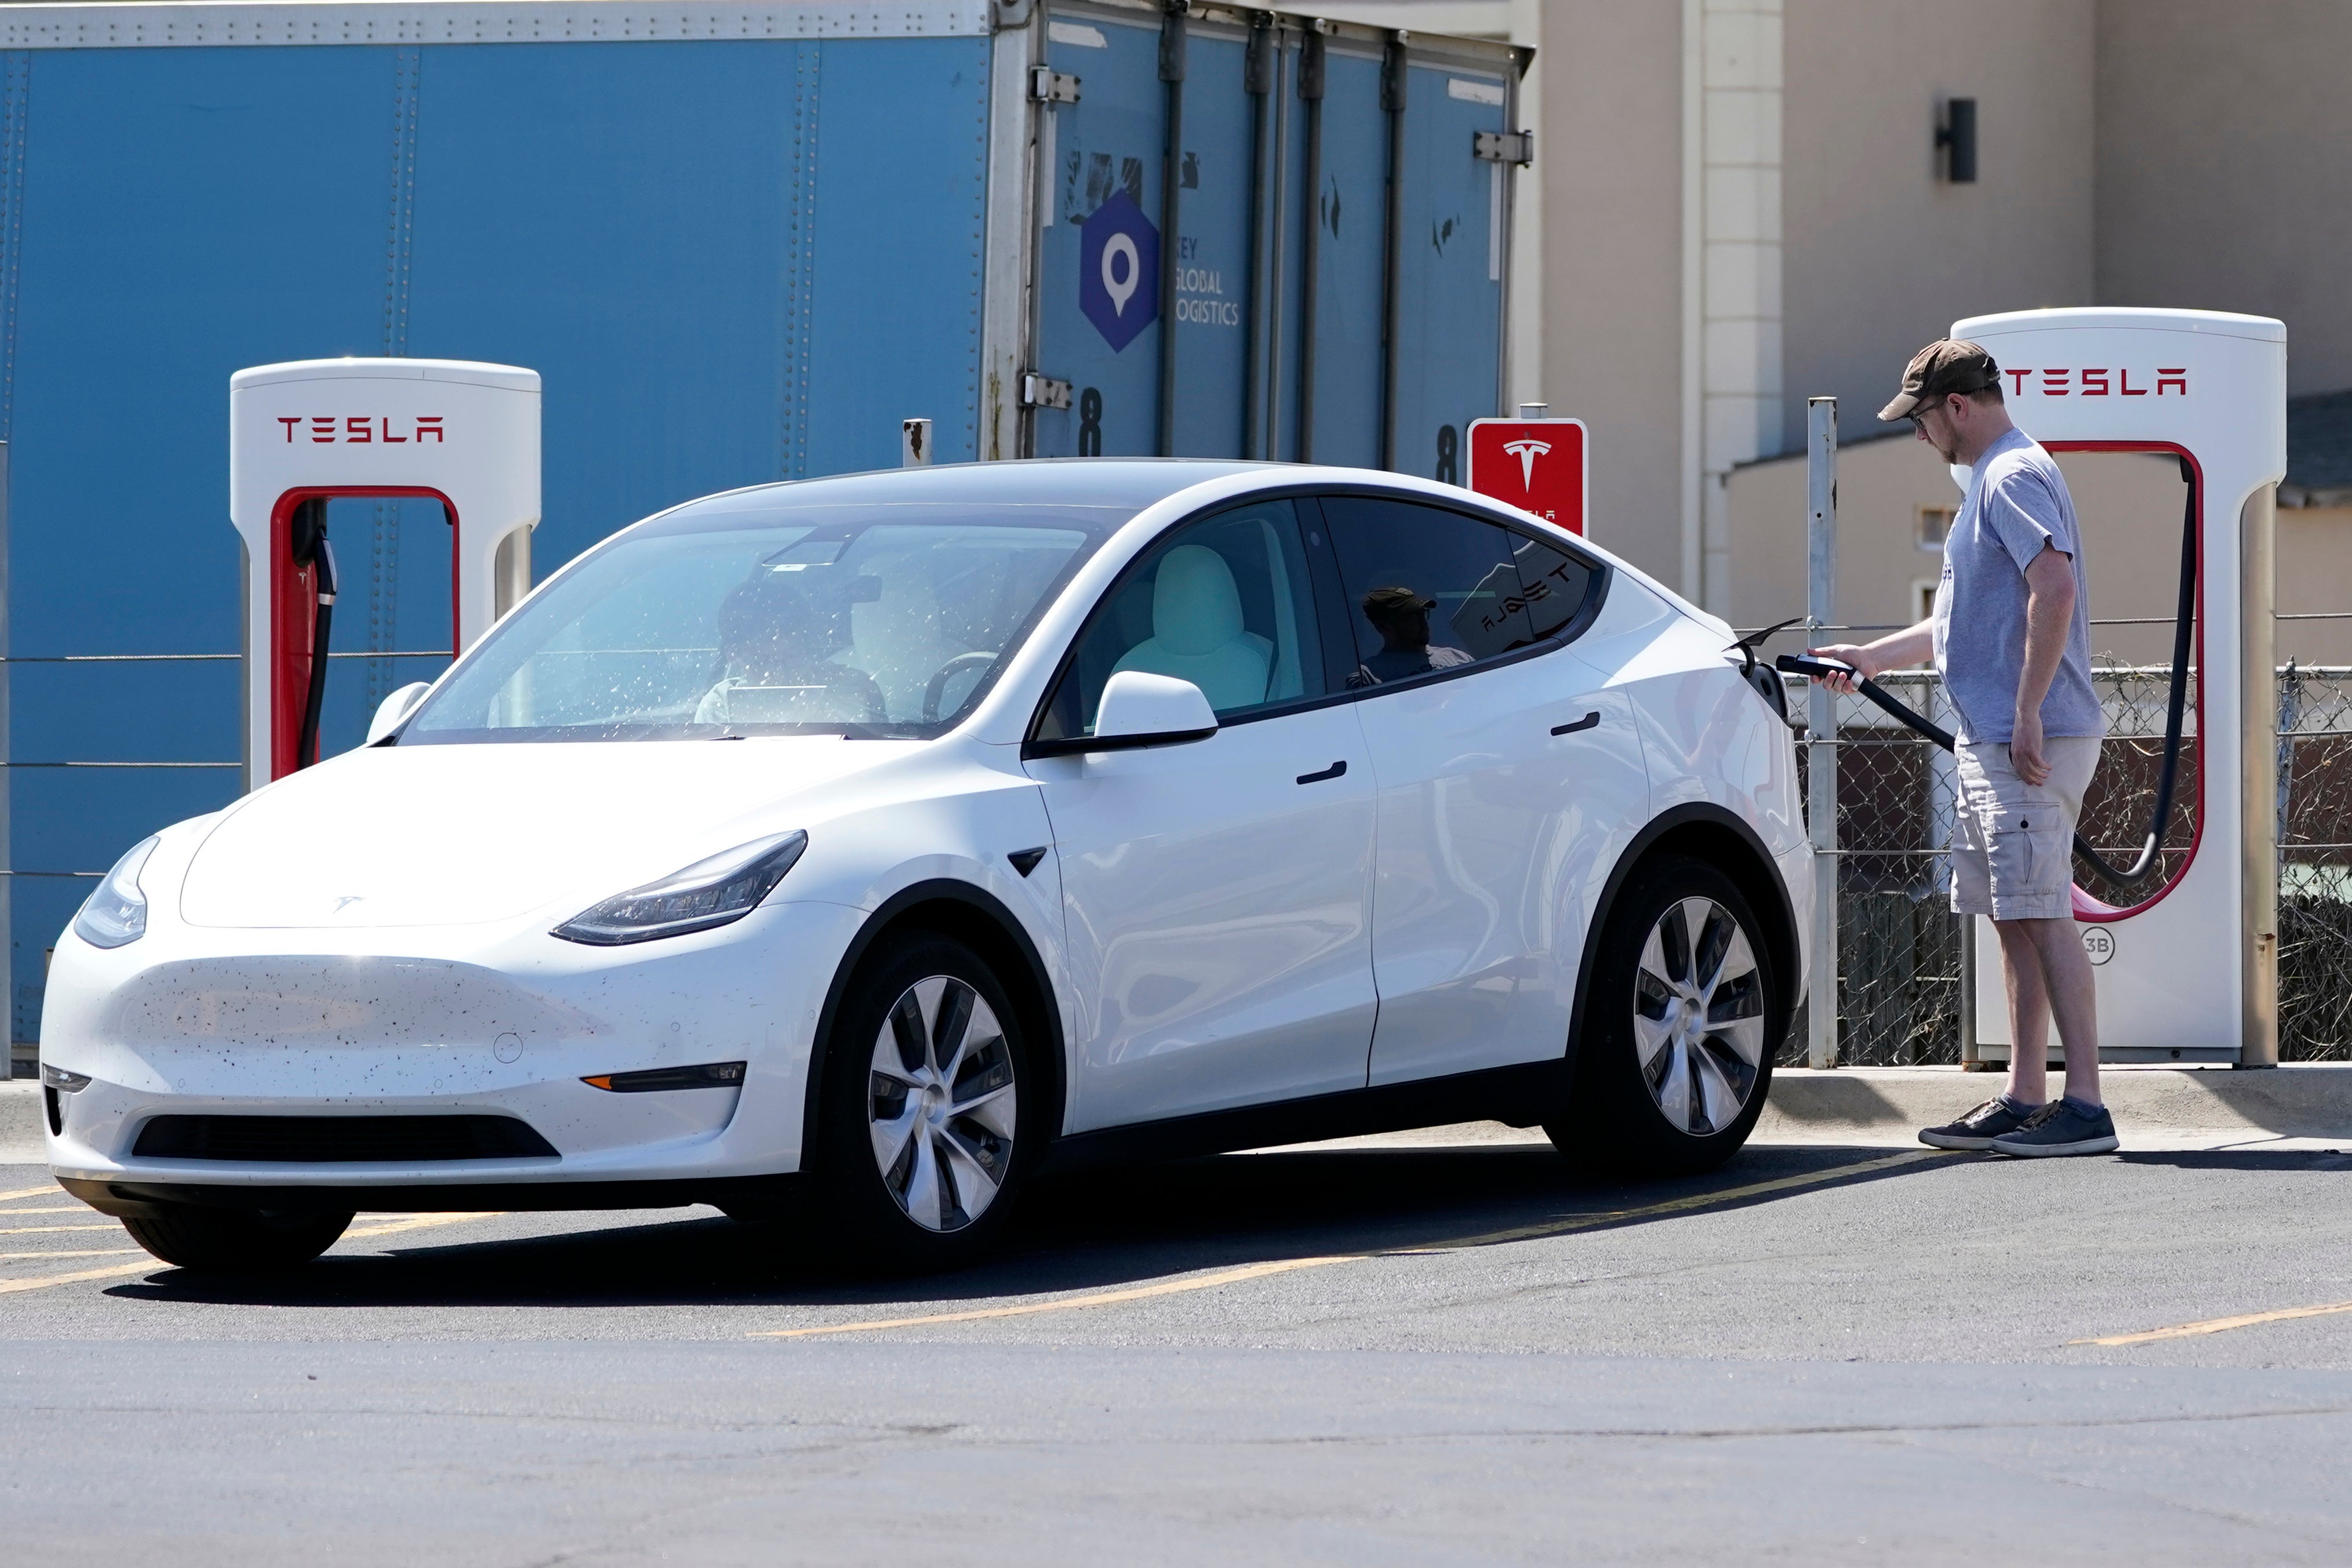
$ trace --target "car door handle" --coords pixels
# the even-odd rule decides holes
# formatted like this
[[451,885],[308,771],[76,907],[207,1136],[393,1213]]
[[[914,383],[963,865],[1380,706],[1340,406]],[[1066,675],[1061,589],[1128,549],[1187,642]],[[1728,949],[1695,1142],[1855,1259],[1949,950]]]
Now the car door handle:
[[1601,716],[1597,710],[1588,713],[1580,719],[1552,727],[1549,733],[1556,737],[1595,727],[1600,724]]
[[1333,779],[1344,776],[1347,770],[1347,762],[1339,759],[1325,769],[1297,776],[1296,782],[1301,786]]

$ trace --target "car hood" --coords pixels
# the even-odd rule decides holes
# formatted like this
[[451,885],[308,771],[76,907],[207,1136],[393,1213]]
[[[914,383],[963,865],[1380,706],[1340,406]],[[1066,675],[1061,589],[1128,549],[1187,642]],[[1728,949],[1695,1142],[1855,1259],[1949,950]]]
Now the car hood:
[[362,748],[272,784],[224,812],[193,855],[179,894],[181,919],[198,927],[342,928],[470,925],[514,918],[570,894],[584,906],[761,833],[802,825],[775,816],[798,793],[904,755],[908,745],[815,737],[729,741],[420,746]]

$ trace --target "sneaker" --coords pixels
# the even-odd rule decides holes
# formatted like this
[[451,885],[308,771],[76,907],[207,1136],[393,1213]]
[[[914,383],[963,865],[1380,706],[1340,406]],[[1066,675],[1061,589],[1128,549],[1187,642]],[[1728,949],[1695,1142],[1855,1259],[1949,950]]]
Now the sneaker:
[[1991,1148],[1996,1139],[2022,1128],[2040,1107],[2018,1109],[2003,1095],[1982,1103],[1949,1124],[1920,1130],[1919,1141],[1932,1147],[1953,1150],[1980,1151]]
[[2032,1157],[2091,1155],[2116,1151],[2119,1143],[2110,1113],[2102,1106],[2093,1106],[2066,1097],[2048,1103],[2030,1116],[2017,1131],[1994,1139],[1990,1146],[1994,1152],[2011,1156]]

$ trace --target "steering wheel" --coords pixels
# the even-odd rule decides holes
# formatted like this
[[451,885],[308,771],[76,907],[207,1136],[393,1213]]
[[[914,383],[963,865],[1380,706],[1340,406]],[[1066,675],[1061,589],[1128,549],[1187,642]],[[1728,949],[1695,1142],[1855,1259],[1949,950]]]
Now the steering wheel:
[[994,653],[975,651],[957,654],[938,669],[927,684],[922,708],[924,723],[937,723],[940,717],[940,709],[947,683],[961,670],[992,664],[997,656]]

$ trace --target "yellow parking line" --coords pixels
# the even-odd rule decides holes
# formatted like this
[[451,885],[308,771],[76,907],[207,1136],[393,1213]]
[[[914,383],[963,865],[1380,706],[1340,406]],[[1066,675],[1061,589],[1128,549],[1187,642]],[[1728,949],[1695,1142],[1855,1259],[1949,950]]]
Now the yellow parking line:
[[1762,1195],[1820,1185],[1841,1178],[1924,1161],[1951,1157],[1944,1151],[1923,1149],[1624,1210],[1580,1216],[1412,1247],[1274,1261],[1130,1289],[999,1307],[895,1319],[751,1333],[748,1337],[800,1337],[962,1322],[1111,1305],[1143,1299],[1195,1291],[1288,1272],[1388,1257],[1423,1255],[1550,1237],[1687,1211]]
[[79,1225],[45,1225],[26,1227],[0,1228],[0,1235],[41,1234],[79,1231],[112,1229],[117,1227],[111,1223]]
[[372,1238],[447,1225],[501,1217],[505,1210],[422,1214],[347,1230],[341,1240]]
[[71,1205],[50,1207],[16,1208],[5,1211],[7,1217],[32,1214],[89,1213],[93,1211],[89,1205],[78,1203]]
[[1557,1236],[1642,1218],[1649,1218],[1712,1207],[1739,1199],[1811,1186],[1853,1176],[1927,1161],[1950,1158],[1948,1151],[1921,1149],[1813,1172],[1776,1178],[1726,1190],[1693,1195],[1633,1209],[1582,1216],[1429,1244],[1417,1248],[1386,1249],[1393,1255],[1458,1249]]
[[[12,1281],[0,1281],[0,1295],[144,1272],[172,1266],[149,1257],[136,1263]],[[341,1239],[366,1239],[497,1217],[502,1210],[411,1216],[385,1223],[347,1230]],[[52,1227],[56,1229],[111,1228],[108,1227]]]
[[0,1251],[0,1260],[21,1260],[106,1256],[127,1256],[140,1249],[69,1249],[11,1251]]
[[136,1263],[20,1280],[0,1281],[0,1294],[19,1292],[76,1282],[111,1278],[168,1267],[157,1260],[147,1258]]
[[0,1193],[0,1202],[37,1196],[55,1196],[62,1190],[55,1182],[39,1186]]
[[2211,1333],[2276,1322],[2352,1312],[2352,1301],[2347,1301],[2284,1309],[2191,1322],[2143,1332],[2070,1341],[2071,1345],[2120,1346]]
[[1360,1260],[1369,1253],[1292,1260],[1264,1263],[1203,1277],[1179,1280],[1135,1289],[1003,1307],[908,1318],[755,1333],[749,1337],[797,1337],[965,1322],[1106,1305],[1135,1300],[1197,1291],[1289,1271]]

